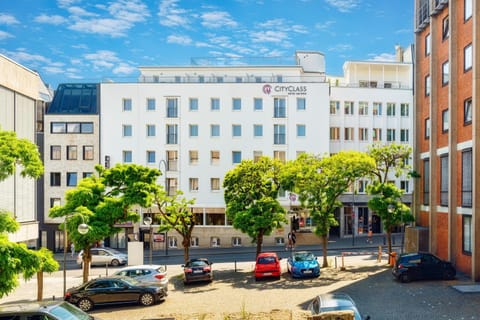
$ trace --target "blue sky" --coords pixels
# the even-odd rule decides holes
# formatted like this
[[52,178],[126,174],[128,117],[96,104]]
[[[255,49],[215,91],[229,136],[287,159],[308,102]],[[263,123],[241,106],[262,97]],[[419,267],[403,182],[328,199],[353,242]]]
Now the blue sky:
[[0,0],[0,53],[31,69],[38,71],[45,82],[55,89],[59,83],[74,82],[98,82],[108,79],[115,81],[136,81],[138,76],[137,66],[173,66],[190,65],[191,58],[238,57],[270,57],[293,58],[295,50],[310,50],[323,52],[325,56],[327,73],[331,75],[342,75],[342,65],[347,60],[393,60],[395,44],[405,47],[413,43],[413,1],[377,0]]

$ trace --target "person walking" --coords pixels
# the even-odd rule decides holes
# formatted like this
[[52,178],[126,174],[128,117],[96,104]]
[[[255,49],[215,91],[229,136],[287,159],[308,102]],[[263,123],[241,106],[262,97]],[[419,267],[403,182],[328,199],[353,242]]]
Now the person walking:
[[293,230],[288,234],[287,239],[288,237],[288,247],[285,249],[289,248],[293,250],[295,248],[296,240],[296,236],[294,230]]
[[75,253],[75,247],[73,241],[71,244],[71,257],[74,257]]

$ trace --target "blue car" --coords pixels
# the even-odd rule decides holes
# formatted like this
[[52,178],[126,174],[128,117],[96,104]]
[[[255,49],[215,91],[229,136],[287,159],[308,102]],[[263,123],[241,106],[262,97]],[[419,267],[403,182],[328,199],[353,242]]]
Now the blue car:
[[300,251],[292,254],[292,256],[288,258],[287,263],[287,269],[290,274],[295,278],[314,277],[318,277],[320,274],[320,266],[315,255],[313,253],[305,251]]

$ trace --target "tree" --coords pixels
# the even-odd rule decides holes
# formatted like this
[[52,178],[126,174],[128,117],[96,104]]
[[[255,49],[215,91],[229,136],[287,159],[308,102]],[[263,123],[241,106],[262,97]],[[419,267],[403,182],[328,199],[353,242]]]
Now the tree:
[[52,252],[47,249],[42,247],[38,251],[34,251],[35,254],[37,254],[39,262],[39,269],[37,272],[37,301],[43,301],[43,275],[45,271],[50,273],[55,271],[59,269],[59,263],[55,259]]
[[401,198],[404,192],[388,181],[394,176],[398,177],[404,174],[411,175],[410,167],[408,164],[408,160],[411,154],[412,150],[410,146],[403,144],[390,144],[386,145],[374,144],[368,148],[368,153],[375,161],[375,166],[371,173],[373,177],[373,181],[367,188],[367,193],[373,196],[368,203],[369,208],[377,213],[381,218],[387,234],[388,248],[389,255],[392,251],[392,242],[391,235],[394,226],[402,223],[406,223],[414,220],[409,208],[401,202]]
[[[50,211],[49,216],[54,218],[59,217],[65,217],[65,221],[61,226],[62,230],[66,226],[70,238],[76,248],[84,251],[83,258],[83,282],[88,281],[89,269],[91,258],[90,247],[119,231],[115,224],[139,221],[139,215],[131,209],[134,204],[145,208],[151,205],[156,188],[156,180],[160,174],[159,170],[132,164],[118,164],[114,167],[107,169],[98,164],[95,168],[99,176],[92,176],[81,180],[76,188],[66,192],[64,206],[55,206]],[[85,222],[90,228],[85,235],[78,233],[77,226]]]
[[273,160],[267,157],[263,157],[257,162],[250,160],[244,160],[226,174],[223,185],[227,216],[232,222],[234,228],[240,230],[251,238],[252,242],[256,242],[256,255],[260,254],[263,241],[263,237],[271,234],[273,230],[282,226],[282,224],[287,222],[285,215],[285,210],[280,204],[277,198],[280,187],[279,175],[283,164],[277,160]]
[[288,189],[298,194],[301,205],[309,210],[313,222],[315,226],[314,232],[322,238],[323,260],[323,267],[328,267],[327,252],[328,235],[331,227],[338,225],[334,215],[335,209],[343,205],[337,198],[345,192],[354,181],[368,173],[373,169],[374,163],[373,159],[364,153],[353,151],[342,151],[332,156],[319,157],[319,156],[308,154],[302,154],[295,160],[291,161],[286,165],[286,169],[282,177],[282,184]]
[[190,207],[194,204],[195,200],[188,200],[181,196],[184,194],[180,191],[178,191],[172,196],[168,196],[163,187],[159,187],[155,195],[154,202],[158,207],[160,219],[163,223],[159,227],[159,232],[167,231],[172,229],[178,232],[182,237],[182,244],[184,252],[184,262],[186,263],[189,259],[189,251],[191,244],[191,238],[195,223],[195,215]]

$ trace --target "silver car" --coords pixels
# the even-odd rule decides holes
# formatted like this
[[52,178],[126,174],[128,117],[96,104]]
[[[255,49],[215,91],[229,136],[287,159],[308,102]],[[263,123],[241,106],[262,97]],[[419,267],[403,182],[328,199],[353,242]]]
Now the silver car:
[[[92,259],[91,260],[91,266],[102,266],[109,265],[113,266],[124,265],[128,262],[127,254],[126,254],[114,249],[106,247],[99,247],[97,248],[91,248],[90,250]],[[83,250],[78,253],[77,259],[77,264],[82,265],[83,261]]]
[[307,309],[314,315],[319,315],[332,312],[339,311],[346,311],[351,312],[354,317],[354,320],[370,319],[369,315],[364,318],[362,318],[352,298],[348,294],[344,293],[332,293],[328,294],[322,294],[317,296],[313,299]]
[[135,266],[128,266],[120,269],[113,274],[116,276],[125,276],[133,278],[138,281],[145,282],[159,286],[163,288],[165,293],[168,291],[168,283],[167,272],[164,266],[158,265],[137,265]]

